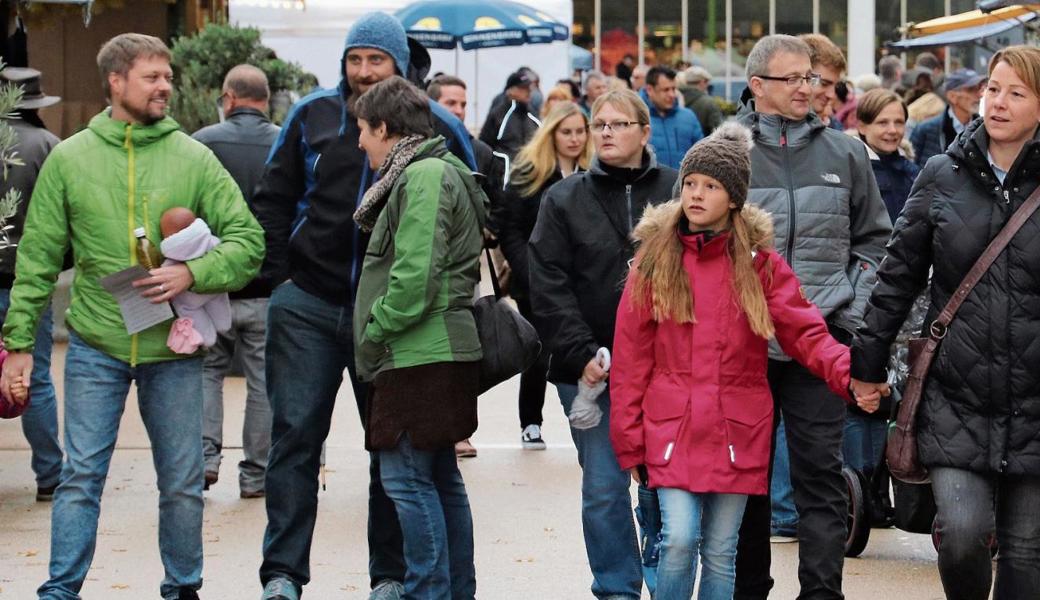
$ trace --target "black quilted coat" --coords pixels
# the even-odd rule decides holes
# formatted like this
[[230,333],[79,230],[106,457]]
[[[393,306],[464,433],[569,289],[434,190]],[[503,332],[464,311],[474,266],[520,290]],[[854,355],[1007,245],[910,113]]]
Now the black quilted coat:
[[[921,461],[926,467],[945,466],[985,473],[1040,475],[1040,210],[1023,227],[963,303],[941,344],[927,379],[918,420],[918,441]],[[1028,142],[1001,185],[987,161],[988,138],[982,119],[975,120],[943,154],[932,158],[921,172],[895,228],[852,353],[852,377],[867,381],[884,381],[889,348],[917,295],[927,282],[930,267],[934,269],[928,323],[933,320],[990,241],[1040,182],[1040,136]]]

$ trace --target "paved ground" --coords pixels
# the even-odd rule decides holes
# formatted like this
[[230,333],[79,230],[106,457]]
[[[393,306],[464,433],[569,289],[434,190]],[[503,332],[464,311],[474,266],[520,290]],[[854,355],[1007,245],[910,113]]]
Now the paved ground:
[[[551,445],[545,453],[521,451],[515,405],[516,379],[481,398],[480,429],[474,439],[480,456],[461,465],[473,503],[479,598],[498,600],[591,598],[579,516],[580,473],[556,395],[550,387],[545,414],[545,436]],[[93,567],[82,593],[87,600],[157,598],[162,571],[157,552],[155,480],[147,442],[133,398],[127,408],[103,503],[98,546]],[[318,525],[312,552],[312,582],[306,589],[307,599],[367,598],[367,557],[365,536],[367,464],[353,399],[346,387],[340,397],[328,448],[327,491],[321,493]],[[49,547],[49,505],[35,503],[29,456],[17,422],[0,422],[0,599],[29,599],[46,576]],[[257,571],[265,519],[263,500],[239,500],[235,467],[242,452],[236,447],[226,450],[221,479],[206,496],[204,599],[234,600],[259,598]],[[862,558],[845,561],[845,592],[848,599],[930,600],[943,598],[934,565],[935,554],[927,537],[890,530],[875,530]],[[775,598],[793,598],[797,593],[797,544],[774,545]],[[225,443],[237,447],[244,399],[244,380],[228,379]],[[56,346],[55,373],[60,373],[65,346]]]

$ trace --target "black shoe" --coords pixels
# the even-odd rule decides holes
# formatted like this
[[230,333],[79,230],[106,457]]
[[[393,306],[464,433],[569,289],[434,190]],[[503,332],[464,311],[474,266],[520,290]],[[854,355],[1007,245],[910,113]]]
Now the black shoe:
[[57,484],[50,486],[38,486],[36,494],[36,502],[52,502],[57,485]]
[[210,486],[217,483],[219,475],[217,471],[205,471],[204,476],[204,485],[203,490],[205,491],[210,489]]
[[176,600],[200,600],[199,596],[195,590],[187,587],[183,587],[179,589],[179,594]]

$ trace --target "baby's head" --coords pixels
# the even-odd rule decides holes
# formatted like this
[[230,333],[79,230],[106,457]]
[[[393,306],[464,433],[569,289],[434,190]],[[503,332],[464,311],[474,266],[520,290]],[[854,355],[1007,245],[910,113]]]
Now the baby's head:
[[183,207],[175,207],[167,210],[162,214],[160,221],[160,228],[163,239],[167,238],[190,226],[195,221],[196,217],[192,211]]

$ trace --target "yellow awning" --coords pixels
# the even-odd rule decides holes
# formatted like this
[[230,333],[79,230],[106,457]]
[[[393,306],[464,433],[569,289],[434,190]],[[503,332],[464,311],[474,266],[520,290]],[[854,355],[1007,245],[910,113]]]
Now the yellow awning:
[[1040,4],[1020,4],[997,10],[990,13],[984,13],[980,10],[975,10],[955,15],[933,19],[916,24],[908,30],[909,37],[914,37],[951,31],[969,27],[982,26],[1004,20],[1012,19],[1040,10]]

